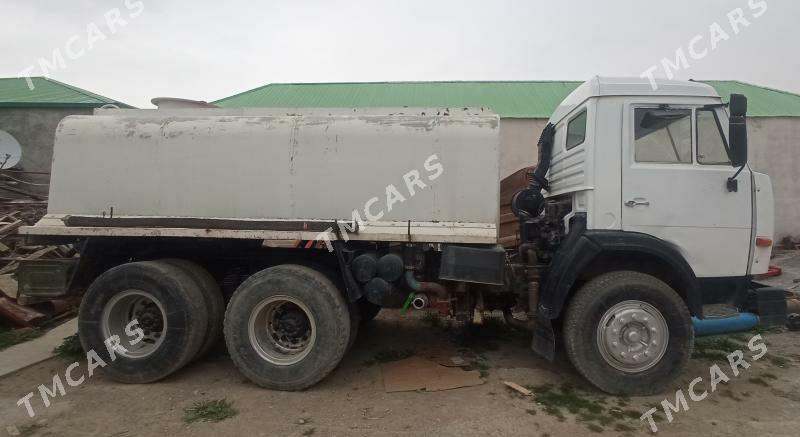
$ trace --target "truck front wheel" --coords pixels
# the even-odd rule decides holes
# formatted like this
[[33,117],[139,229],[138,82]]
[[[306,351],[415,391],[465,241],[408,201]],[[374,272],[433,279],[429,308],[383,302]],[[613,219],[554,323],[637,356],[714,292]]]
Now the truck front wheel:
[[582,375],[601,390],[614,394],[646,395],[661,392],[686,368],[693,349],[694,333],[690,314],[686,305],[677,293],[665,283],[655,277],[634,271],[618,271],[601,275],[587,282],[576,294],[568,306],[564,323],[564,340],[569,359]]
[[224,331],[227,347],[232,359],[241,372],[254,383],[265,388],[284,390],[302,390],[319,382],[335,368],[343,357],[348,345],[351,321],[347,303],[342,294],[327,276],[309,267],[297,265],[280,265],[263,270],[255,274],[242,283],[231,298],[225,314]]

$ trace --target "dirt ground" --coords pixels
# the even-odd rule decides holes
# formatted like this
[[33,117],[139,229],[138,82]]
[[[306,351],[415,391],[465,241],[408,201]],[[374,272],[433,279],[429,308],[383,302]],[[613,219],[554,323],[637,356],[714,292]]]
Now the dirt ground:
[[[674,403],[675,393],[631,399],[605,395],[590,388],[575,372],[562,355],[553,364],[532,355],[525,335],[507,331],[474,338],[470,349],[459,349],[459,330],[430,325],[439,322],[418,312],[403,314],[396,310],[383,312],[361,335],[340,366],[318,386],[303,392],[281,392],[265,390],[250,384],[240,375],[221,347],[219,352],[193,364],[161,382],[148,385],[122,385],[105,378],[101,371],[77,387],[66,386],[66,396],[55,398],[47,409],[37,395],[31,401],[37,415],[32,420],[16,401],[42,384],[50,384],[55,373],[62,375],[71,361],[57,357],[0,380],[0,436],[8,426],[16,426],[23,436],[137,436],[141,435],[198,436],[234,435],[249,436],[360,436],[381,435],[414,436],[434,433],[438,436],[488,436],[629,435],[650,434],[649,427],[637,417],[666,397]],[[734,378],[726,362],[720,366],[731,379],[699,403],[688,400],[690,410],[675,413],[674,421],[668,424],[660,413],[659,435],[705,434],[710,435],[798,435],[800,403],[800,332],[774,332],[765,334],[769,353]],[[484,385],[437,392],[384,393],[380,361],[410,351],[422,356],[446,356],[458,352],[486,375]],[[752,332],[701,343],[700,354],[674,388],[686,390],[691,379],[700,376],[705,381],[696,387],[697,393],[709,388],[709,371],[714,347],[729,348],[747,342]],[[184,422],[184,409],[199,400],[226,398],[239,413],[221,422]],[[501,385],[505,379],[533,388],[538,397],[524,397]],[[565,389],[571,396],[551,396]],[[85,373],[86,363],[82,360],[79,369]],[[744,346],[745,357],[752,355]]]

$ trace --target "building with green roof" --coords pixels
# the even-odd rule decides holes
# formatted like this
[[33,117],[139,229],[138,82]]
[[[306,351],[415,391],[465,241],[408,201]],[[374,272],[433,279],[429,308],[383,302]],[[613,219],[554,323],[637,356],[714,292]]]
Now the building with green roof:
[[[452,81],[448,82],[387,82],[270,84],[213,102],[221,107],[328,107],[332,108],[371,107],[489,107],[502,118],[549,118],[556,106],[582,82],[574,81]],[[714,87],[726,101],[731,93],[746,94],[749,99],[749,115],[755,117],[800,116],[800,95],[735,81],[703,81]]]
[[[29,78],[0,78],[0,168],[12,168],[32,172],[25,175],[25,180],[35,183],[45,183],[48,177],[37,173],[49,173],[51,164],[55,131],[60,121],[68,115],[81,114],[91,114],[95,108],[111,105],[123,108],[132,108],[129,105],[52,79],[41,77]],[[47,186],[24,184],[19,188],[38,194],[46,194]],[[11,197],[14,193],[2,191],[0,197]]]
[[[557,105],[582,82],[574,81],[449,81],[445,82],[372,82],[350,83],[281,83],[269,84],[213,102],[222,107],[267,107],[301,109],[306,107],[339,108],[384,107],[479,107],[490,108],[500,116],[500,158],[501,176],[505,177],[524,167],[534,165],[537,158],[536,144],[539,134]],[[774,186],[776,201],[776,230],[778,236],[791,235],[800,238],[800,186],[797,182],[797,172],[800,167],[800,95],[775,89],[732,80],[709,80],[704,82],[714,87],[724,101],[734,92],[748,96],[750,159],[751,166],[770,175]]]

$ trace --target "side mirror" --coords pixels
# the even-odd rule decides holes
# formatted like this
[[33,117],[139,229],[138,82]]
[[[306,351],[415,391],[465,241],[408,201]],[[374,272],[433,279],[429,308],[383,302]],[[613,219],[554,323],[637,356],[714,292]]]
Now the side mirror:
[[738,94],[731,94],[730,98],[729,109],[730,114],[729,123],[729,152],[732,165],[739,168],[747,163],[747,130],[746,123],[747,99],[744,95]]

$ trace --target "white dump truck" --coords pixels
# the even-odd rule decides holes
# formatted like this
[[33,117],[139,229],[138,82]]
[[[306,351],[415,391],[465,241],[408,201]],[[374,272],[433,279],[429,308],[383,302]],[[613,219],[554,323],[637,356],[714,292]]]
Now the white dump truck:
[[78,328],[83,346],[107,359],[106,373],[124,383],[148,383],[164,378],[203,354],[223,336],[232,360],[245,376],[262,387],[294,391],[315,385],[337,366],[362,325],[397,295],[465,322],[479,322],[485,311],[503,311],[508,322],[533,331],[532,350],[551,360],[561,347],[577,370],[594,385],[610,393],[641,394],[661,391],[683,370],[692,353],[696,320],[721,327],[756,320],[763,324],[783,323],[785,312],[782,290],[758,286],[751,277],[767,271],[773,235],[773,198],[769,178],[748,168],[744,96],[734,95],[726,105],[711,86],[695,82],[659,81],[655,89],[645,80],[594,78],[579,87],[556,109],[538,141],[539,163],[511,204],[519,225],[514,248],[499,246],[499,118],[486,108],[306,109],[302,110],[191,108],[142,110],[110,109],[65,118],[57,129],[47,216],[21,232],[39,242],[80,244],[80,258],[24,262],[20,269],[20,291],[30,299],[82,294]]

